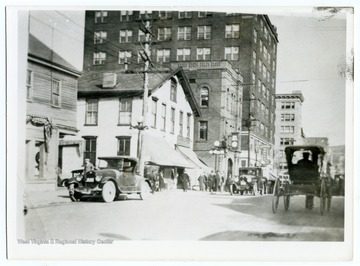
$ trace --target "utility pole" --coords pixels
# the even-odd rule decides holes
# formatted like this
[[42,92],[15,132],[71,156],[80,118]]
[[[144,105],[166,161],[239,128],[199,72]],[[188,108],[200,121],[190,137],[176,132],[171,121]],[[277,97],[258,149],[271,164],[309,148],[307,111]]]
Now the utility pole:
[[148,78],[148,73],[150,62],[149,56],[150,54],[150,21],[146,19],[145,24],[145,36],[144,55],[145,62],[144,69],[144,88],[143,107],[142,114],[144,118],[143,123],[145,125],[146,125],[147,119],[146,120],[148,93],[148,82],[149,76]]
[[[150,22],[148,17],[147,16],[144,27],[141,27],[141,29],[145,34],[145,40],[144,49],[140,54],[141,57],[144,61],[144,83],[143,106],[142,113],[143,119],[142,124],[144,128],[144,130],[147,126],[147,117],[148,99],[149,87],[148,89],[149,79],[148,74],[150,63],[151,63],[150,58],[150,48],[151,36],[152,34],[150,28]],[[142,138],[141,130],[139,130],[138,139],[138,147],[139,153],[138,151],[139,163],[139,170],[141,175],[144,175],[144,167],[145,169],[144,157],[142,154],[143,136]]]

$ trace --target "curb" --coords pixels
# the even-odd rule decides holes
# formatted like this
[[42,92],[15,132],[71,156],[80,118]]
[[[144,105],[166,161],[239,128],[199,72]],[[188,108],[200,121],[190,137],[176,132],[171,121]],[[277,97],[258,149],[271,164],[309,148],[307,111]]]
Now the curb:
[[25,198],[24,201],[25,205],[28,209],[32,209],[36,208],[41,207],[63,203],[68,203],[72,202],[68,195],[68,190],[65,188],[58,188],[57,190],[51,191],[30,191],[26,192]]

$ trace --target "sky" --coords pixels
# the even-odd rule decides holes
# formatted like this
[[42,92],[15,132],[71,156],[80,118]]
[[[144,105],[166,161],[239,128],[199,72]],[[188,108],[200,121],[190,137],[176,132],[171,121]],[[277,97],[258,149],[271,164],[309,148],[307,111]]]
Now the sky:
[[[302,123],[306,137],[328,137],[330,145],[345,145],[345,79],[339,75],[339,65],[344,63],[346,55],[346,17],[343,12],[331,17],[328,12],[316,12],[311,8],[287,8],[286,10],[266,9],[272,24],[276,26],[279,39],[277,61],[276,93],[290,93],[296,90],[300,90],[304,96]],[[63,10],[59,11],[40,10],[31,12],[30,20],[30,31],[33,35],[37,36],[49,46],[66,59],[78,69],[82,69],[84,23],[84,12],[80,10],[76,11],[69,11]],[[258,8],[246,12],[258,11],[258,13],[264,13],[264,9]]]
[[327,19],[316,17],[309,17],[298,15],[291,15],[289,16],[269,16],[272,22],[277,28],[279,36],[277,63],[277,80],[276,93],[290,93],[297,90],[301,91],[305,99],[303,103],[302,114],[302,124],[304,131],[306,137],[328,137],[330,145],[345,145],[345,78],[339,74],[342,65],[344,64],[346,56],[346,19],[335,17]]

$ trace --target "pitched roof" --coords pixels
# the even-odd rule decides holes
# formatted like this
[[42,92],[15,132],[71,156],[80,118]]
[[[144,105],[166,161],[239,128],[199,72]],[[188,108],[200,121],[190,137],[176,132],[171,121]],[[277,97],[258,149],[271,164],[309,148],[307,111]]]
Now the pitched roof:
[[55,52],[34,36],[30,34],[29,35],[28,55],[41,60],[48,63],[51,63],[55,66],[69,70],[74,73],[79,75],[81,72],[78,70],[71,64]]
[[[130,91],[135,92],[143,92],[144,74],[132,73],[115,73],[117,74],[115,87],[111,88],[103,88],[102,81],[103,83],[103,74],[110,71],[98,72],[84,73],[79,82],[79,94],[82,95],[96,94],[98,95],[107,94],[111,95],[112,94],[117,95],[122,92]],[[169,74],[157,73],[149,73],[149,90],[151,91],[157,88],[164,82],[169,79]]]
[[[143,94],[144,80],[144,73],[130,73],[118,72],[116,78],[116,85],[112,88],[103,88],[102,83],[104,73],[108,73],[111,71],[86,71],[79,80],[78,89],[78,96],[82,97],[121,96],[125,97],[140,96]],[[181,84],[187,99],[194,113],[195,114],[200,116],[200,109],[198,104],[195,99],[188,80],[185,73],[181,68],[179,68],[174,71],[166,73],[162,72],[153,73],[149,73],[149,96],[158,89],[168,80],[173,76],[177,76]]]

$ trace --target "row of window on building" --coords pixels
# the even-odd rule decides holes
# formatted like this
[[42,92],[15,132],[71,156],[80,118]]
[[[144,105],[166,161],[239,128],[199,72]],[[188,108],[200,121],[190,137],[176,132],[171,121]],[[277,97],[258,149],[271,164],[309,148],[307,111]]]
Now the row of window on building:
[[[169,110],[166,103],[161,103],[160,110],[160,114],[157,112],[159,111],[158,107],[159,103],[157,98],[151,98],[151,112],[149,124],[152,128],[156,128],[159,126],[160,130],[165,131],[169,130],[169,132],[175,134],[176,110],[173,106]],[[132,117],[132,98],[119,98],[118,126],[124,126],[131,125]],[[85,126],[98,126],[99,108],[99,99],[88,99],[86,102],[86,115]],[[191,126],[191,113],[184,114],[184,112],[180,110],[178,113],[178,126],[179,130],[178,134],[183,137],[185,132],[186,138],[190,138]],[[167,123],[169,123],[169,127],[167,127]],[[160,120],[158,123],[158,118]],[[186,125],[183,124],[186,122]]]
[[[197,12],[187,11],[176,11],[177,17],[179,19],[187,19],[195,17],[200,18],[212,17],[213,13],[204,11]],[[122,10],[124,11],[119,11],[119,21],[123,22],[126,21],[131,21],[135,19],[135,11],[128,11]],[[95,24],[102,23],[107,23],[109,14],[108,11],[95,11]],[[263,33],[265,39],[271,44],[272,40],[270,36],[270,32],[262,19],[260,19],[260,27],[259,29],[261,33]],[[173,18],[173,11],[158,11],[158,19],[169,19]],[[146,19],[153,18],[153,11],[139,11],[138,14],[137,19]],[[235,16],[240,14],[234,13],[226,13],[227,16]],[[253,35],[257,38],[258,35],[257,32]],[[257,21],[259,17],[255,16],[255,20]]]
[[[190,26],[177,27],[177,41],[187,41],[191,40],[192,36],[192,27]],[[205,26],[197,26],[197,40],[210,40],[212,35],[212,26],[207,25]],[[172,27],[161,27],[157,29],[157,41],[172,41]],[[231,24],[229,25],[225,25],[225,38],[240,38],[240,24]],[[119,31],[119,43],[131,43],[135,42],[133,30],[129,29],[123,29]],[[106,31],[94,31],[94,44],[99,44],[106,43],[108,35]],[[136,40],[139,42],[146,42],[146,36],[144,32],[140,29],[136,32],[138,32],[138,36]]]
[[[84,136],[85,143],[84,152],[84,156],[85,158],[89,158],[91,162],[96,162],[96,155],[97,149],[96,151],[97,143],[97,136]],[[116,136],[114,142],[116,143],[117,147],[117,155],[122,156],[130,156],[131,138],[131,136]]]
[[[273,86],[275,85],[275,78],[273,77],[271,77],[271,75],[270,71],[260,58],[257,58],[257,54],[255,50],[253,52],[253,66],[255,70],[257,66],[257,68],[259,73],[262,74],[263,78],[266,79],[267,82],[272,82]],[[272,60],[272,71],[275,72],[276,66],[275,60]],[[268,61],[269,65],[271,60]],[[255,79],[255,77],[252,78]],[[255,82],[254,83],[255,85]]]
[[295,127],[293,126],[281,126],[280,129],[280,133],[294,133]]
[[[274,131],[268,126],[259,120],[254,117],[255,116],[250,115],[251,123],[251,131],[252,131],[263,136],[267,139],[273,140],[274,136],[273,135]],[[273,117],[271,114],[271,120],[273,121]],[[271,125],[272,123],[272,122],[270,123]]]
[[[171,49],[156,49],[156,62],[161,63],[165,63],[170,62]],[[201,61],[207,61],[211,60],[211,48],[193,48],[196,49],[196,60]],[[239,51],[238,47],[225,47],[224,54],[224,59],[227,60],[233,60],[231,61],[239,60]],[[118,56],[118,64],[130,64],[133,59],[133,52],[130,50],[125,50],[123,51],[119,51]],[[191,60],[191,48],[182,48],[176,50],[176,61],[187,61]],[[93,65],[105,65],[107,58],[107,53],[98,51],[93,53]],[[141,63],[142,59],[141,55],[137,52],[137,63]],[[113,55],[110,53],[111,56],[115,56]]]
[[[294,138],[280,138],[280,145],[294,145],[295,141]],[[281,154],[282,155],[285,153],[282,151]]]
[[295,109],[295,102],[281,102],[281,104],[280,108],[283,109]]
[[[256,88],[259,95],[260,95],[270,103],[271,103],[271,105],[275,106],[275,95],[270,93],[270,89],[271,88],[267,87],[264,83],[263,84],[259,78],[257,83],[255,83],[255,73],[253,73],[252,85],[253,84],[255,84],[255,88]],[[254,100],[255,95],[256,94],[252,94],[253,98]]]
[[[182,19],[195,18],[195,17],[200,18],[212,17],[214,12],[200,11],[175,11],[175,13],[172,11],[156,11],[159,19],[172,19],[176,14],[178,19]],[[132,11],[123,10],[118,13],[120,21],[131,21],[135,19],[148,19],[152,18],[155,19],[155,12],[151,11],[140,11],[136,12]],[[95,23],[108,23],[109,11],[95,11]],[[260,28],[264,34],[267,39],[269,36],[269,31],[265,25],[262,19],[260,21]],[[238,16],[240,13],[235,13],[227,12],[225,16]],[[137,16],[134,15],[137,13]],[[254,18],[257,20],[257,17]]]
[[[133,11],[125,11],[123,10],[118,12],[120,16],[119,19],[121,21],[131,21],[135,19],[146,19],[155,18],[154,14],[156,13],[152,11],[138,11],[137,14],[138,14],[135,18],[135,12]],[[207,12],[201,11],[203,12],[176,11],[178,19],[192,18],[196,16],[198,18],[202,18],[211,17],[213,14],[213,12]],[[106,23],[108,22],[109,12],[107,11],[95,11],[95,23]],[[157,11],[158,17],[160,19],[169,19],[173,18],[173,11]],[[227,15],[231,16],[236,14],[232,13],[227,13]]]
[[256,113],[261,113],[261,115],[267,119],[270,119],[270,121],[273,121],[274,118],[274,114],[269,112],[269,108],[259,99],[255,100],[253,97],[254,100],[252,101],[251,102],[250,110],[252,113],[252,111]]
[[280,120],[283,121],[288,121],[292,122],[290,121],[295,121],[295,114],[281,114]]

